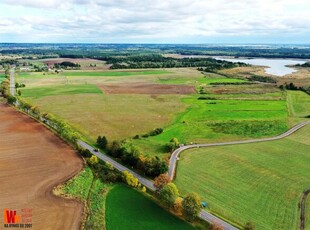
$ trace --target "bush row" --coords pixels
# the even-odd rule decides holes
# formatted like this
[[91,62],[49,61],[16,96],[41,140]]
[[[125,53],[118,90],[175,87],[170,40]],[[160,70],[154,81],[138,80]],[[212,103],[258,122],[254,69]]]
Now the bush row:
[[131,166],[140,170],[146,175],[151,177],[155,177],[159,175],[168,171],[168,166],[166,162],[157,157],[152,157],[146,156],[131,142],[127,140],[122,141],[114,141],[108,144],[106,150],[109,155],[119,159],[125,164]]

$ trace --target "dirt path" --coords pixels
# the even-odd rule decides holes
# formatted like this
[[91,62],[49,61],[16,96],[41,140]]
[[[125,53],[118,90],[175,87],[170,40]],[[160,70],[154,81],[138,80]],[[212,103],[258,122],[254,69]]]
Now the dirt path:
[[[43,126],[28,117],[1,103],[0,104],[0,179],[1,183],[0,196],[0,209],[2,214],[4,208],[17,210],[20,214],[22,208],[28,208],[32,209],[32,229],[79,229],[81,216],[83,211],[83,204],[76,201],[71,201],[56,197],[52,193],[53,187],[65,181],[79,172],[83,166],[83,162],[69,146]],[[0,215],[0,229],[3,229],[3,215]]]

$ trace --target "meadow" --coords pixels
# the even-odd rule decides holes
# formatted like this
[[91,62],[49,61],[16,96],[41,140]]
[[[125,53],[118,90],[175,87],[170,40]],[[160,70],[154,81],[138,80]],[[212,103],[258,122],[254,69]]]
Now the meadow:
[[[181,98],[181,101],[187,106],[185,111],[176,115],[172,123],[164,128],[164,132],[157,136],[133,140],[133,142],[147,153],[154,155],[161,153],[163,154],[168,151],[163,147],[168,143],[171,138],[176,137],[180,142],[185,144],[194,143],[202,143],[210,141],[215,142],[219,142],[223,141],[276,135],[286,131],[288,128],[288,117],[287,104],[286,100],[273,99],[272,96],[267,100],[261,100],[262,98],[241,98],[245,95],[239,95],[238,101],[233,99],[235,98],[212,100],[198,100],[199,96],[194,95]],[[217,95],[207,96],[217,98]],[[225,96],[229,98],[229,94]]]
[[307,215],[305,225],[305,229],[310,229],[310,214],[307,213],[310,213],[310,197],[308,194],[306,204],[306,211]]
[[117,185],[113,189],[109,191],[106,201],[106,230],[137,230],[148,229],[157,230],[174,229],[187,230],[194,229],[192,226],[185,222],[172,215],[153,202],[149,198],[137,191],[125,186]]
[[93,76],[100,77],[111,76],[115,77],[122,76],[128,76],[147,75],[152,75],[165,74],[169,74],[169,72],[165,70],[144,70],[142,71],[107,71],[103,72],[91,71],[68,71],[60,73],[60,75],[69,76],[76,76],[74,77],[81,76]]
[[293,116],[297,118],[304,118],[310,115],[310,97],[305,92],[297,91],[287,91],[289,92],[288,95],[289,109],[291,116]]
[[[244,85],[224,85],[228,83],[246,83],[247,80],[226,78],[221,75],[211,74],[202,75],[198,70],[184,69],[172,69],[166,74],[161,74],[163,70],[140,70],[141,73],[149,72],[149,75],[136,75],[137,71],[108,71],[104,72],[92,71],[65,71],[64,75],[75,73],[71,76],[65,77],[58,75],[44,75],[36,73],[19,74],[19,80],[26,83],[26,88],[22,89],[22,95],[40,107],[42,111],[49,112],[67,121],[76,129],[81,132],[86,139],[94,144],[98,135],[105,135],[110,140],[129,138],[147,133],[156,128],[163,128],[164,132],[157,136],[132,140],[145,154],[167,156],[166,145],[172,137],[178,138],[181,143],[202,142],[210,141],[214,142],[275,135],[285,131],[288,127],[288,116],[286,98],[286,94],[275,87],[258,84]],[[206,94],[182,95],[158,95],[124,94],[102,94],[98,88],[107,83],[129,85],[133,82],[155,82],[163,84],[185,84],[195,86],[198,92],[202,87]],[[132,73],[131,77],[125,76],[108,76],[117,73]],[[108,77],[94,77],[104,73]],[[95,76],[85,76],[85,73],[93,73]]]
[[0,74],[0,83],[5,79],[5,75],[4,74]]
[[60,95],[64,95],[85,94],[102,94],[102,91],[95,85],[89,84],[86,84],[82,85],[69,85],[49,86],[45,86],[30,88],[22,88],[21,91],[23,97],[28,98],[39,98],[47,96]]
[[162,127],[173,120],[174,114],[183,111],[186,107],[177,99],[181,96],[175,95],[164,95],[153,97],[146,95],[116,95],[94,94],[76,94],[72,95],[65,95],[49,96],[38,98],[26,98],[31,100],[44,111],[51,113],[69,122],[72,126],[78,130],[90,141],[94,142],[99,135],[103,135],[107,136],[108,140],[121,139],[135,136],[137,134],[142,134],[159,127]]
[[[177,174],[175,183],[177,184],[182,194],[189,192],[196,192],[207,202],[211,212],[230,220],[242,226],[247,222],[252,222],[257,230],[280,229],[297,229],[299,217],[298,204],[302,192],[310,186],[309,172],[310,158],[309,152],[310,146],[310,127],[308,126],[303,128],[291,136],[280,140],[269,142],[197,149],[185,152],[181,154],[181,158],[178,164]],[[307,218],[310,218],[310,212],[307,212]]]
[[87,217],[84,224],[85,229],[92,229],[97,230],[105,228],[105,205],[106,195],[107,191],[113,187],[113,185],[105,184],[100,180],[94,177],[91,169],[87,165],[79,174],[54,190],[55,194],[71,198],[75,198],[81,200],[87,207]]

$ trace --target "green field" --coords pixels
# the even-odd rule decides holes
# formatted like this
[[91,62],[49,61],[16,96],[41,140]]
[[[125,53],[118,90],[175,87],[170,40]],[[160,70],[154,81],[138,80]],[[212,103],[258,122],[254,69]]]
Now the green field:
[[177,115],[172,124],[166,127],[161,135],[153,137],[139,139],[134,141],[137,145],[147,153],[154,155],[167,152],[163,146],[169,142],[174,136],[182,143],[198,142],[199,143],[208,141],[217,142],[225,140],[233,140],[254,137],[271,136],[279,134],[287,130],[288,127],[287,122],[288,114],[285,100],[267,100],[263,101],[259,100],[197,100],[198,96],[188,96],[181,101],[188,106],[186,111]]
[[39,106],[42,111],[49,112],[67,121],[75,128],[81,132],[84,136],[94,142],[99,135],[105,135],[110,140],[132,137],[138,134],[146,133],[156,128],[165,126],[172,121],[176,113],[185,110],[185,105],[180,102],[178,95],[164,95],[155,97],[151,97],[147,95],[121,95],[89,94],[76,94],[72,95],[46,96],[36,99],[32,99],[33,103]]
[[305,229],[310,229],[310,198],[309,194],[308,194],[306,202],[306,211],[307,215],[306,216]]
[[5,79],[5,75],[4,74],[0,74],[0,83]]
[[218,84],[223,83],[243,83],[248,81],[241,79],[229,78],[225,78],[221,77],[223,78],[205,78],[204,80],[207,84],[218,83]]
[[69,76],[93,76],[100,77],[111,76],[115,77],[122,76],[128,76],[147,75],[152,75],[165,74],[169,74],[169,72],[165,70],[145,70],[141,71],[107,71],[103,72],[89,71],[68,71],[60,73],[60,75]]
[[305,93],[306,92],[298,91],[288,91],[289,110],[292,116],[300,118],[303,118],[310,115],[310,96]]
[[[309,152],[310,146],[310,126],[306,126],[291,136],[284,139],[270,142],[206,148],[187,151],[181,154],[181,159],[178,164],[177,174],[175,183],[177,184],[182,194],[189,192],[197,192],[208,204],[212,212],[224,217],[240,225],[244,225],[247,222],[253,222],[256,230],[281,229],[296,229],[298,224],[299,215],[298,208],[298,204],[301,194],[305,189],[310,187],[310,174],[309,170],[310,160],[310,156]],[[307,217],[310,218],[310,212],[307,212]]]
[[87,199],[90,188],[92,184],[93,179],[93,174],[90,168],[88,167],[87,167],[83,169],[83,171],[72,179],[67,182],[66,183],[64,187],[62,188],[64,193],[69,195],[73,197],[76,197],[83,200]]
[[106,226],[107,230],[142,230],[146,229],[155,230],[176,229],[180,230],[185,229],[194,229],[192,226],[172,215],[160,207],[144,195],[137,191],[127,187],[119,185],[112,189],[108,194],[106,201]]
[[67,182],[62,186],[60,191],[58,190],[55,194],[60,194],[75,198],[82,200],[86,204],[87,208],[88,215],[85,224],[85,229],[99,230],[105,228],[105,207],[106,193],[114,186],[105,184],[98,179],[94,178],[92,171],[87,165],[81,173],[76,176]]
[[[69,76],[65,78],[60,75],[47,75],[43,77],[38,72],[18,77],[26,82],[26,88],[22,90],[22,96],[27,97],[43,111],[51,113],[65,120],[92,142],[100,135],[105,135],[110,140],[129,138],[147,133],[156,128],[164,128],[164,132],[158,136],[134,140],[135,144],[146,154],[152,155],[167,154],[165,146],[171,138],[175,137],[179,139],[181,143],[233,140],[253,137],[272,136],[285,131],[288,127],[288,113],[285,93],[276,88],[258,84],[248,85],[224,85],[214,86],[209,83],[245,82],[244,80],[229,78],[212,74],[213,78],[202,76],[200,72],[188,69],[173,69],[169,74],[158,77],[157,73],[164,70],[151,70],[140,71],[140,73],[149,72],[149,76],[125,76],[116,78],[112,76],[105,78],[95,77],[99,72],[65,72],[79,75],[84,77]],[[100,95],[101,91],[95,86],[106,82],[125,83],[134,78],[134,82],[152,81],[157,82],[189,82],[198,88],[203,86],[209,94],[189,95],[162,95],[158,96],[138,95],[118,95],[112,94]],[[87,77],[84,73],[94,73],[93,77]],[[103,73],[128,73],[127,72],[100,72]],[[207,97],[207,100],[199,100],[200,97]],[[66,80],[69,84],[65,85]]]
[[84,94],[102,94],[102,91],[95,85],[89,84],[86,84],[82,85],[68,85],[48,86],[44,86],[29,88],[22,88],[21,91],[23,97],[38,98],[55,95],[63,95]]

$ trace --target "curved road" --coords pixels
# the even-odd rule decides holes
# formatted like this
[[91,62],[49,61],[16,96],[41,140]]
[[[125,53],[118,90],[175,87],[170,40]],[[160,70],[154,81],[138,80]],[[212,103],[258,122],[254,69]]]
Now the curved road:
[[230,145],[241,144],[255,143],[260,142],[272,141],[284,138],[290,135],[298,130],[303,127],[310,124],[310,120],[299,123],[286,132],[280,135],[274,137],[258,139],[245,140],[241,141],[222,142],[220,143],[200,144],[196,144],[183,146],[175,150],[172,154],[169,161],[169,168],[168,175],[171,180],[173,180],[174,179],[177,161],[179,156],[182,151],[193,148],[207,147],[220,146]]
[[[197,144],[184,146],[177,149],[172,153],[169,164],[169,169],[168,174],[171,179],[173,179],[175,172],[176,165],[179,154],[183,151],[192,148],[203,147],[220,146],[238,144],[243,144],[259,142],[271,141],[280,139],[288,136],[295,132],[306,125],[310,125],[310,121],[305,121],[295,126],[286,132],[282,134],[275,137],[249,140],[217,143],[205,144]],[[95,155],[102,160],[111,164],[118,170],[122,172],[127,171],[133,174],[139,181],[142,184],[154,192],[156,189],[153,184],[153,181],[145,178],[114,160],[110,157],[100,152],[96,152],[93,147],[83,141],[79,140],[78,144],[85,149],[88,149],[91,153]],[[224,230],[237,230],[237,228],[233,226],[221,219],[204,210],[202,210],[198,216],[208,222],[215,224],[220,227]]]

